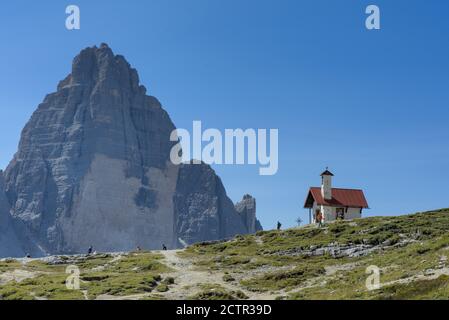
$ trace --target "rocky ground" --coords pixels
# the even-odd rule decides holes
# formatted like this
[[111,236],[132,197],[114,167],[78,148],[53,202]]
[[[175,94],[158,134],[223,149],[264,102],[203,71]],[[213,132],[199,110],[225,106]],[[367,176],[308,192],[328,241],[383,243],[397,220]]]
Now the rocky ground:
[[[39,259],[0,260],[0,299],[84,299],[118,300],[135,299],[375,299],[449,299],[449,265],[447,261],[449,253],[449,209],[406,216],[374,218],[332,223],[321,228],[309,226],[282,231],[267,231],[248,236],[240,236],[230,241],[197,244],[184,250],[99,254],[91,256],[62,256]],[[76,266],[80,272],[80,290],[67,290],[66,283],[68,266]],[[374,284],[372,270],[379,270],[379,287],[369,287],[365,284]]]

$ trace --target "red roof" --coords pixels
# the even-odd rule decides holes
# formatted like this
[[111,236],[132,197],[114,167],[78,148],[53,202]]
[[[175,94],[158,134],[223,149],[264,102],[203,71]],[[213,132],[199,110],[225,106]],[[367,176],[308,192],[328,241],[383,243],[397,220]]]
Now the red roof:
[[323,205],[337,207],[367,208],[369,208],[367,201],[362,190],[350,189],[346,189],[332,188],[332,200],[325,200],[322,196],[321,192],[321,188],[317,187],[312,187],[309,192],[304,206],[306,208],[312,208],[314,200],[319,205]]

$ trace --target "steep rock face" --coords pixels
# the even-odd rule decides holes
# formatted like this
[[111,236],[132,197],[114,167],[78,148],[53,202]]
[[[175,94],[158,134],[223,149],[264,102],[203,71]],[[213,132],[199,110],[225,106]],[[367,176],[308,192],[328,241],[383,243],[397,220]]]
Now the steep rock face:
[[5,194],[10,205],[11,219],[22,246],[33,255],[85,252],[91,244],[97,251],[127,251],[138,247],[152,249],[159,248],[164,244],[171,248],[181,246],[180,239],[189,243],[206,240],[212,240],[249,232],[227,196],[221,181],[209,167],[202,165],[173,165],[170,161],[170,151],[175,143],[170,141],[170,134],[176,128],[156,98],[146,95],[146,89],[139,84],[138,74],[122,56],[114,54],[106,44],[85,49],[74,59],[71,74],[58,84],[57,92],[47,95],[23,130],[18,151],[5,171]]
[[86,48],[74,60],[71,74],[59,84],[57,92],[47,96],[23,131],[18,152],[6,171],[6,192],[13,207],[13,217],[25,224],[27,236],[39,244],[43,252],[82,252],[92,244],[99,250],[129,250],[138,245],[152,247],[161,241],[171,244],[173,240],[173,214],[168,201],[174,193],[177,169],[169,164],[169,153],[173,144],[169,139],[170,134],[175,128],[169,117],[155,97],[145,96],[146,89],[140,85],[136,70],[132,69],[122,56],[115,56],[109,47],[103,45],[99,48]]
[[242,200],[235,205],[235,209],[240,216],[244,223],[246,230],[250,233],[254,233],[262,230],[262,226],[256,217],[256,199],[251,196],[247,194],[243,198]]
[[20,244],[21,242],[16,236],[14,227],[13,227],[10,215],[10,208],[6,196],[4,192],[4,182],[3,173],[0,169],[0,257],[19,257],[24,256],[24,252]]
[[176,221],[176,233],[181,244],[190,244],[202,241],[206,241],[229,238],[237,234],[244,234],[249,233],[242,218],[237,213],[232,202],[227,196],[225,189],[220,179],[215,173],[211,167],[205,164],[183,164],[180,168],[174,201]]

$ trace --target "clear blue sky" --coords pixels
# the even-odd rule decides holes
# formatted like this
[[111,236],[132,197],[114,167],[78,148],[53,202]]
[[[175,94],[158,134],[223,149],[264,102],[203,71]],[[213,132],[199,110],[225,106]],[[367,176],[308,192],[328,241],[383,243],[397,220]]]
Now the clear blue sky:
[[[19,0],[0,3],[0,168],[5,168],[16,150],[21,129],[46,94],[54,91],[58,82],[69,73],[72,59],[82,48],[107,42],[116,53],[123,54],[139,72],[142,82],[162,103],[178,127],[191,128],[193,120],[202,120],[204,126],[218,128],[278,128],[280,136],[280,161],[278,174],[271,177],[260,177],[256,166],[215,166],[232,199],[237,202],[244,193],[252,193],[258,200],[258,214],[265,228],[272,228],[278,220],[291,227],[299,215],[306,221],[307,211],[301,208],[309,186],[320,184],[320,172],[327,166],[335,173],[334,186],[364,189],[371,208],[366,215],[393,215],[449,206],[449,4],[447,0],[367,1],[345,0],[314,1],[284,0],[245,0],[53,1],[27,1]],[[376,3],[381,9],[381,31],[367,31],[364,26],[365,7]],[[65,6],[76,3],[81,8],[81,31],[65,30]]]

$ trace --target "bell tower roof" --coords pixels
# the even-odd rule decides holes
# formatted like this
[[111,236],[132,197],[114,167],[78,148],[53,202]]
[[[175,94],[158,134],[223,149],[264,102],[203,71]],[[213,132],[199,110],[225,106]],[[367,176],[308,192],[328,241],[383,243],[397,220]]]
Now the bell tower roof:
[[326,169],[323,173],[322,172],[320,176],[333,176],[335,175],[331,173],[328,169],[328,167],[326,167]]

